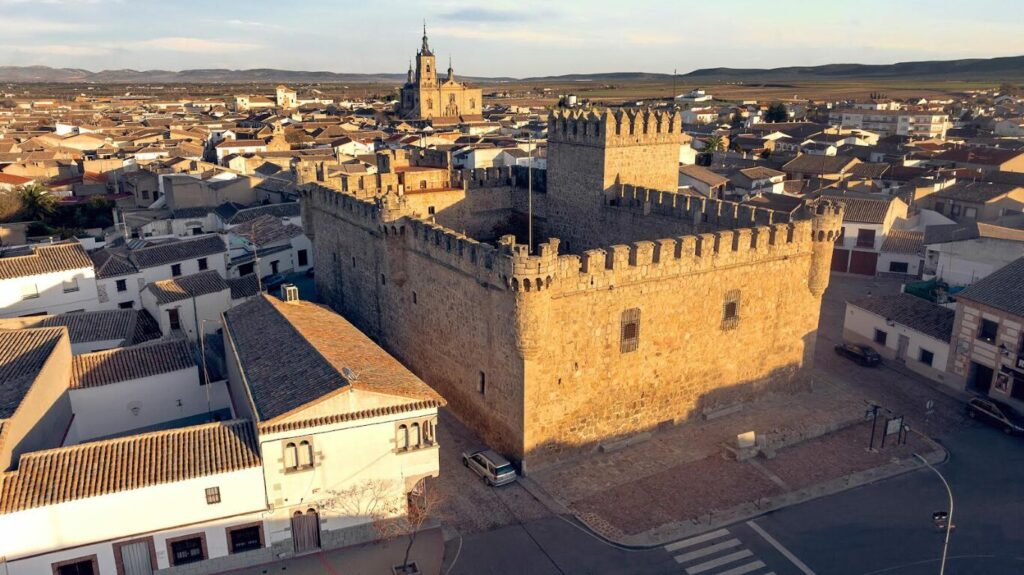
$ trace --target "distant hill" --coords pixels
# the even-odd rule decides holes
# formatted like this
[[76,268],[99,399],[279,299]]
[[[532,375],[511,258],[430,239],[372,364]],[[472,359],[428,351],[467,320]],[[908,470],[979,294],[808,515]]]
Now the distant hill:
[[943,78],[953,80],[982,80],[1019,79],[1024,78],[1024,56],[983,59],[968,59],[941,61],[904,62],[884,65],[844,64],[763,69],[712,68],[695,70],[681,77],[690,79],[739,79],[762,80],[835,79],[854,79]]
[[[1024,55],[1000,58],[910,62],[880,65],[852,64],[833,64],[817,66],[798,66],[767,69],[713,68],[699,69],[677,77],[681,79],[701,81],[775,81],[869,79],[911,79],[1004,81],[1019,81],[1024,79]],[[253,83],[402,83],[407,75],[400,73],[357,74],[322,71],[300,71],[273,69],[190,69],[178,71],[158,70],[105,70],[97,72],[74,68],[53,68],[45,66],[0,66],[0,82],[111,83],[223,83],[230,84]],[[671,74],[636,72],[613,72],[607,73],[554,75],[519,79],[506,77],[462,77],[471,81],[487,83],[514,82],[660,82],[672,80]]]

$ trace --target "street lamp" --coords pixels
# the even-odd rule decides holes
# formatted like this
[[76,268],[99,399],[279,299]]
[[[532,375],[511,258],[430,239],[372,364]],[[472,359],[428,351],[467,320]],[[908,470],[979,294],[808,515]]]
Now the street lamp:
[[944,575],[948,553],[948,549],[953,521],[954,501],[952,492],[950,487],[944,476],[923,457],[916,453],[914,455],[939,477],[946,489],[949,499],[949,513],[947,518],[945,538],[939,574]]

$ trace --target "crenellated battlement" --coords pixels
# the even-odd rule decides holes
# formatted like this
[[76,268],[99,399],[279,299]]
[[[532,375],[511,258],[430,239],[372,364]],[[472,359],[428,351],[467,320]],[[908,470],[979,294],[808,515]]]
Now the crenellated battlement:
[[512,166],[506,166],[504,167],[493,167],[485,168],[460,170],[452,172],[452,187],[461,188],[480,188],[510,186],[514,185],[515,181]]
[[643,215],[653,214],[683,220],[696,229],[702,227],[738,228],[789,222],[793,217],[787,213],[729,201],[705,198],[677,192],[653,190],[624,184],[620,184],[612,192],[609,205],[637,212]]
[[681,116],[674,111],[659,111],[648,108],[629,108],[631,109],[577,110],[553,110],[548,116],[548,142],[606,147],[632,145],[682,143],[683,136]]

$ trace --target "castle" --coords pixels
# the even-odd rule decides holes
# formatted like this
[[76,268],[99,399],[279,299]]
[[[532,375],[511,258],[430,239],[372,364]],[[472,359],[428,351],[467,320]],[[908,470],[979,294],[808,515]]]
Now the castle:
[[505,231],[520,231],[528,200],[523,174],[506,168],[452,174],[450,186],[434,190],[400,188],[363,193],[343,191],[315,183],[304,185],[302,204],[306,232],[315,240],[318,294],[444,396],[456,414],[494,447],[533,469],[600,445],[741,402],[763,392],[804,390],[812,360],[822,294],[827,286],[833,243],[841,232],[842,206],[824,200],[808,204],[798,216],[676,192],[681,123],[677,113],[646,110],[556,111],[549,115],[547,185],[533,187],[534,237],[548,238],[532,248]]
[[442,81],[438,79],[435,57],[429,46],[425,24],[424,27],[421,49],[417,52],[415,72],[410,62],[406,84],[400,89],[400,100],[398,112],[401,117],[417,119],[450,118],[457,118],[461,116],[476,116],[482,114],[482,90],[470,87],[455,80],[454,71],[449,61],[446,80]]

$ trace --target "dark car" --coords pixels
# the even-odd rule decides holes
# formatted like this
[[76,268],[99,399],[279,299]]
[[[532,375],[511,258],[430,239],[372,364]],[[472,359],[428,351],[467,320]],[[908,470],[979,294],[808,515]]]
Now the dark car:
[[1024,415],[1008,405],[998,401],[984,397],[974,397],[967,403],[967,412],[968,416],[998,428],[1009,434],[1024,434]]
[[875,350],[870,347],[861,345],[846,343],[835,345],[835,350],[838,355],[844,356],[849,358],[864,366],[870,367],[880,365],[882,358]]
[[269,292],[287,282],[287,278],[282,274],[272,274],[261,279],[263,289]]

